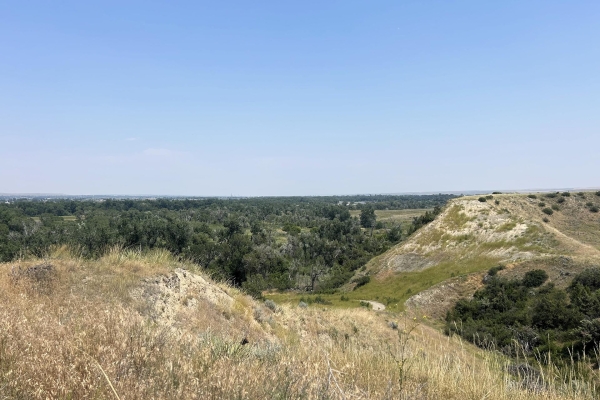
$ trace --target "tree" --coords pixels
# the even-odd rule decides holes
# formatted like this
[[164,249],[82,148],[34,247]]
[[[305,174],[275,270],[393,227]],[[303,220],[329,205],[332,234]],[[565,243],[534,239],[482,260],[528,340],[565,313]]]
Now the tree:
[[525,287],[532,288],[541,286],[548,278],[548,274],[543,270],[538,269],[536,270],[528,271],[523,278],[522,282]]
[[360,218],[360,222],[362,227],[367,228],[371,228],[371,234],[372,236],[372,232],[374,225],[375,227],[376,217],[374,208],[370,206],[365,208],[361,211]]

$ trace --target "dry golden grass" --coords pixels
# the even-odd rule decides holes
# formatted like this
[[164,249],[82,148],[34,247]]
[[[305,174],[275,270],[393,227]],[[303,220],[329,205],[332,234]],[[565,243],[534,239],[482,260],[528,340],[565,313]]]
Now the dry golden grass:
[[[25,275],[19,280],[11,273],[13,264],[0,265],[0,399],[91,398],[150,399],[440,399],[592,399],[597,395],[589,386],[563,384],[556,373],[548,373],[544,386],[533,392],[520,387],[519,380],[506,373],[507,360],[493,352],[485,352],[441,334],[421,319],[362,310],[328,310],[282,306],[275,312],[232,288],[204,279],[217,290],[223,289],[232,301],[220,302],[209,296],[204,299],[200,285],[183,294],[174,290],[181,307],[165,303],[174,310],[173,318],[154,320],[144,313],[139,300],[129,294],[146,285],[153,285],[156,275],[171,276],[176,268],[193,269],[162,253],[112,252],[98,261],[87,261],[71,255],[67,249],[61,249],[46,261],[55,266],[52,275],[39,281]],[[28,260],[18,263],[22,271],[45,260]],[[242,337],[250,339],[248,345],[239,344]],[[390,328],[391,321],[398,324],[398,330]]]

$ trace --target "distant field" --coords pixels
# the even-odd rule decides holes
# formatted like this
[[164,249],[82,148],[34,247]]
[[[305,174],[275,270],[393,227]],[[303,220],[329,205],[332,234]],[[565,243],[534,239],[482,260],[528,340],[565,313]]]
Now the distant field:
[[[404,209],[402,210],[376,210],[375,213],[378,221],[394,221],[399,222],[412,221],[413,217],[417,217],[423,214],[427,211],[431,211],[433,209]],[[361,210],[351,210],[350,213],[353,216],[359,217]]]
[[[63,216],[59,217],[61,218],[65,221],[76,221],[77,217],[75,216]],[[34,220],[38,222],[40,221],[40,218],[38,217],[30,217]]]

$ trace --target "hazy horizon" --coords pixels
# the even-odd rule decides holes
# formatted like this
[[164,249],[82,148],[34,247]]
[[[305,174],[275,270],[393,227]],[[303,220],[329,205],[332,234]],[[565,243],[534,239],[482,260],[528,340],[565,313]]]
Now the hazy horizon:
[[466,1],[454,3],[332,1],[324,3],[239,2],[158,4],[145,2],[7,2],[0,3],[0,52],[0,193],[56,193],[93,195],[218,196],[278,196],[359,193],[457,193],[463,188],[498,188],[489,190],[527,190],[531,188],[592,188],[599,187],[600,149],[600,47],[600,2],[511,1],[496,3]]
[[526,193],[562,191],[596,191],[599,187],[556,187],[552,188],[535,188],[513,189],[475,189],[463,190],[441,191],[415,192],[375,193],[333,193],[286,195],[269,194],[252,196],[231,194],[209,194],[203,195],[175,194],[165,194],[139,193],[135,194],[101,193],[97,194],[75,193],[4,193],[0,192],[0,197],[21,196],[41,197],[46,196],[59,198],[64,197],[112,197],[116,198],[123,197],[155,197],[159,198],[163,197],[186,198],[184,197],[213,198],[226,198],[230,197],[235,198],[272,197],[316,197],[371,196],[391,196],[414,195],[425,195],[444,194],[465,195],[488,194],[494,192],[502,194],[517,193]]

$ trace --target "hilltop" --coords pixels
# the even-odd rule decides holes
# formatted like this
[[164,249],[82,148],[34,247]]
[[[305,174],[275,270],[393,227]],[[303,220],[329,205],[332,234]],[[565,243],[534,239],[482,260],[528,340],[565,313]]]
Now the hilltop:
[[479,287],[484,271],[495,265],[502,264],[509,267],[502,274],[523,274],[534,267],[548,270],[552,280],[559,282],[568,280],[568,274],[582,270],[586,266],[600,263],[600,215],[595,207],[600,206],[600,197],[595,192],[563,193],[538,194],[496,194],[485,197],[471,196],[450,200],[440,215],[432,222],[422,228],[407,240],[370,261],[362,273],[371,275],[375,278],[365,287],[356,290],[371,294],[377,290],[381,293],[392,293],[392,287],[399,302],[413,296],[406,304],[412,307],[424,307],[438,316],[458,298],[469,294]]

